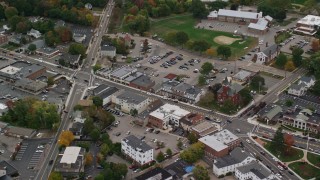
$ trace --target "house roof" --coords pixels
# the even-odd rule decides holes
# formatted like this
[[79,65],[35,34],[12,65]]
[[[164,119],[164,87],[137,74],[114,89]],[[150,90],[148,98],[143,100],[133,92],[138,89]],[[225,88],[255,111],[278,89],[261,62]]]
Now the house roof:
[[164,104],[164,105],[149,114],[149,115],[159,119],[162,120],[163,120],[169,117],[170,116],[172,116],[178,119],[180,119],[185,116],[189,114],[190,112],[178,106],[169,104]]
[[199,141],[205,144],[209,147],[213,149],[218,152],[228,147],[228,144],[240,138],[238,138],[238,137],[228,130],[226,129],[223,130],[218,132],[212,135],[210,135],[200,138]]
[[129,66],[124,66],[122,67],[117,69],[111,72],[111,76],[113,76],[119,78],[120,78],[130,73],[132,73],[138,70],[135,68],[133,68]]
[[71,64],[78,63],[80,59],[81,55],[80,54],[76,55],[74,55],[67,53],[62,53],[62,56],[61,54],[60,59],[62,59]]
[[139,149],[144,152],[148,151],[153,149],[153,148],[140,139],[133,135],[129,135],[131,136],[128,136],[121,140],[125,142],[134,149]]
[[177,75],[172,73],[170,73],[168,74],[163,78],[173,80],[174,79],[178,76]]
[[143,96],[132,92],[130,91],[124,91],[119,95],[116,97],[119,99],[124,100],[128,103],[135,104],[139,104],[148,99],[148,97]]
[[55,48],[47,47],[43,47],[41,48],[40,48],[36,50],[38,53],[42,53],[45,54],[50,55],[59,51],[59,49]]
[[250,77],[250,76],[252,73],[248,71],[242,70],[240,71],[233,76],[234,79],[242,80],[241,81],[246,79],[246,78]]
[[214,161],[214,165],[219,168],[221,168],[232,165],[243,162],[246,158],[250,157],[254,158],[246,151],[245,151],[239,147],[237,147],[231,151],[229,155],[219,158],[218,158]]
[[23,88],[24,89],[35,92],[37,92],[45,88],[46,86],[47,88],[47,83],[41,81],[37,81],[26,78],[21,78],[23,79],[17,79],[19,80],[15,81],[14,86]]
[[119,90],[120,89],[118,89],[115,87],[110,87],[106,89],[99,94],[98,95],[99,97],[103,99],[109,97],[110,96]]
[[273,54],[278,51],[278,45],[276,44],[274,44],[270,46],[262,52],[264,53],[264,54],[268,56],[271,51],[271,54]]
[[78,103],[80,106],[86,106],[84,107],[91,106],[93,103],[93,101],[91,100],[82,99],[84,100],[79,100]]
[[311,76],[305,76],[301,77],[300,82],[310,83],[311,81],[315,81],[315,77],[313,75]]
[[136,177],[135,179],[138,180],[165,180],[173,176],[170,173],[163,169],[159,167],[156,167],[156,168],[146,172],[147,173],[141,174],[142,175]]
[[259,20],[255,23],[250,23],[248,27],[249,28],[259,30],[265,30],[267,28],[268,22],[267,20],[263,18],[259,18]]
[[11,126],[7,128],[6,133],[9,133],[18,135],[28,137],[30,138],[34,133],[36,131],[33,129],[26,128],[20,127]]
[[265,114],[265,117],[269,119],[270,120],[274,118],[278,113],[282,112],[282,108],[279,106],[277,105],[270,110],[270,111]]
[[142,73],[138,71],[136,72],[135,72],[131,74],[123,80],[126,80],[124,81],[131,82],[136,79],[144,75],[142,74],[144,73]]
[[186,174],[187,174],[186,168],[190,166],[191,165],[187,163],[181,159],[179,159],[179,160],[172,163],[165,167],[165,171],[166,170],[172,175],[175,177],[179,177],[177,179],[181,178],[182,180],[182,177]]
[[3,168],[1,169],[5,168],[6,172],[6,175],[11,176],[17,174],[18,174],[18,170],[12,165],[6,161],[1,161],[0,164],[0,168]]
[[149,76],[143,75],[139,77],[132,81],[130,82],[132,83],[142,87],[148,87],[153,84],[154,84],[154,80],[153,82],[152,80]]
[[196,131],[201,137],[204,136],[211,134],[219,130],[218,129],[218,128],[210,122],[208,121],[204,121],[200,123],[193,127],[192,126],[192,130]]
[[261,179],[265,179],[269,177],[271,174],[270,170],[266,168],[266,167],[255,161],[252,162],[248,164],[243,166],[237,167],[237,170],[244,174],[248,174],[246,173],[250,172],[254,174]]
[[21,78],[21,76],[23,77],[27,77],[32,74],[41,70],[45,68],[46,67],[35,64],[31,64],[33,65],[27,66],[21,69],[18,73],[20,76]]
[[201,89],[192,85],[182,82],[183,83],[181,83],[174,87],[174,89],[178,91],[187,93],[187,94],[196,96],[197,95],[200,93],[201,93]]
[[268,14],[267,16],[263,17],[270,22],[274,19],[270,16]]
[[300,90],[305,88],[306,87],[302,84],[292,84],[289,89],[296,90],[296,91],[300,91]]
[[320,16],[308,15],[298,21],[297,23],[301,24],[305,24],[311,26],[316,26],[314,25],[320,26]]
[[81,147],[71,146],[68,147],[67,146],[60,161],[60,163],[72,164],[75,163],[80,153]]
[[262,17],[262,12],[259,13],[253,12],[240,11],[234,10],[223,9],[219,9],[218,14],[220,16],[234,17],[248,19],[257,19]]
[[102,45],[101,48],[102,51],[116,51],[116,47],[115,47],[111,45]]

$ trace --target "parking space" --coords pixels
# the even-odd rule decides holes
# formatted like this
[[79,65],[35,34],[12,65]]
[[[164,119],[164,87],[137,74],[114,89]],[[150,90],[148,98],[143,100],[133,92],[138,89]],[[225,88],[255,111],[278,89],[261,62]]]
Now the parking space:
[[16,156],[16,160],[19,160],[17,161],[21,160],[24,154],[27,149],[28,145],[28,143],[23,143],[20,148],[20,149],[17,154]]
[[311,47],[310,43],[309,42],[306,38],[306,37],[298,35],[294,35],[286,40],[282,43],[279,45],[283,47],[281,47],[281,51],[287,53],[291,54],[292,51],[291,51],[290,47],[296,47],[301,48],[303,49],[305,53],[302,55],[305,57],[309,57],[309,56],[306,52],[310,51]]
[[279,95],[279,103],[281,103],[283,107],[285,103],[285,102],[290,99],[291,100],[295,103],[294,104],[293,106],[297,105],[303,108],[305,107],[306,108],[312,108],[316,110],[318,111],[316,112],[320,112],[320,102],[318,103],[310,101],[307,100],[302,97],[293,96],[288,94],[283,93]]

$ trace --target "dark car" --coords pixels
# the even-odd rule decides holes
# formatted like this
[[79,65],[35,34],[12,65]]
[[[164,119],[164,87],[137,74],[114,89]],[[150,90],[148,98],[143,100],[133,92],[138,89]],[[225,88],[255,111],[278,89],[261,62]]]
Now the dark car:
[[50,160],[49,163],[49,165],[52,165],[53,164],[53,160]]
[[204,118],[207,120],[212,120],[207,116]]
[[155,134],[159,134],[160,132],[160,130],[156,130],[155,133]]
[[232,123],[232,120],[228,119],[227,121],[228,123]]
[[114,135],[119,136],[122,134],[119,132]]
[[88,80],[84,80],[84,82],[90,82]]

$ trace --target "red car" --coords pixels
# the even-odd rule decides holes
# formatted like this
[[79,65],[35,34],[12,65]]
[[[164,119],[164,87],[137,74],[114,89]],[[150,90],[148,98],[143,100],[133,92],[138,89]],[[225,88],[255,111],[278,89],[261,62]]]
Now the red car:
[[133,169],[138,167],[135,165],[131,165],[130,164],[129,169]]

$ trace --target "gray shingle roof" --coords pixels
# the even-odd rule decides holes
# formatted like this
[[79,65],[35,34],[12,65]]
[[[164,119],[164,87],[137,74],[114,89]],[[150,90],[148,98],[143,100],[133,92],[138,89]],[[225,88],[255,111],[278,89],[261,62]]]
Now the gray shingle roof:
[[154,84],[154,80],[153,82],[150,77],[145,75],[143,75],[139,77],[132,81],[132,83],[133,83],[142,87],[147,87],[153,84]]
[[6,167],[6,175],[10,176],[14,175],[18,173],[18,170],[12,165],[6,161],[1,161],[0,164],[0,168],[2,168]]
[[101,91],[103,91],[110,87],[111,86],[109,86],[105,84],[102,84],[100,85],[94,89],[93,88],[93,93],[94,95],[98,95],[99,94],[103,92]]
[[313,76],[304,76],[303,77],[302,76],[300,80],[301,82],[305,82],[308,83],[312,81],[310,80],[315,80],[315,77]]
[[156,167],[156,168],[145,173],[135,178],[137,180],[150,180],[148,179],[153,180],[165,180],[173,176],[170,173],[163,169],[159,167]]
[[304,86],[306,85],[300,84],[292,84],[290,87],[290,89],[297,90],[298,91],[306,87]]
[[246,159],[246,158],[250,156],[251,158],[251,155],[245,151],[244,151],[239,147],[238,147],[231,151],[229,155],[219,158],[217,158],[214,163],[214,164],[216,167],[220,168],[228,166],[239,163]]
[[251,172],[261,179],[264,179],[270,176],[271,174],[271,173],[267,168],[263,166],[259,163],[255,162],[252,162],[248,164],[240,167],[237,167],[237,168],[241,173],[245,174],[249,172]]
[[268,56],[271,50],[271,54],[274,54],[278,49],[278,45],[276,44],[274,44],[270,46],[262,52],[264,53],[264,54]]
[[136,94],[132,92],[128,91],[124,91],[124,92],[116,97],[119,99],[125,100],[128,102],[126,103],[139,104],[147,99],[147,97],[142,96],[138,94]]
[[282,112],[282,108],[279,106],[275,106],[275,107],[270,110],[270,111],[265,114],[265,117],[269,119],[270,120],[274,118],[278,113]]
[[135,136],[134,135],[130,135],[123,139],[128,145],[135,149],[139,148],[140,149],[144,152],[148,151],[149,150],[153,149],[153,148]]
[[110,96],[119,90],[120,89],[118,89],[115,87],[110,87],[108,88],[97,96],[101,97],[103,99]]

